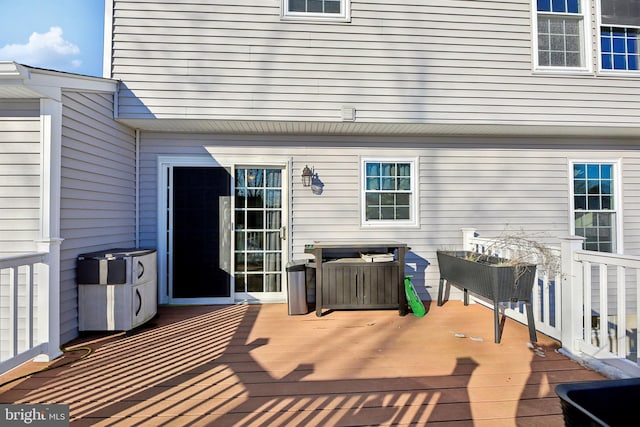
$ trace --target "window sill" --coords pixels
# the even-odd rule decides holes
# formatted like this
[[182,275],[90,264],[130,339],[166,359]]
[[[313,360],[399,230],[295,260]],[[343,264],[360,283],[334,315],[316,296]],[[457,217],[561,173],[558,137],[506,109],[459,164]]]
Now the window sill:
[[381,222],[379,223],[361,223],[360,226],[361,229],[388,229],[392,230],[403,229],[419,229],[420,227],[418,223],[412,222],[399,222],[397,223]]
[[588,76],[593,76],[593,71],[589,69],[583,68],[536,68],[531,72],[535,75],[553,75],[551,74],[560,75],[565,75]]
[[313,22],[314,23],[322,22],[337,23],[350,23],[352,19],[348,16],[335,16],[325,15],[303,14],[298,15],[281,15],[280,20],[283,21]]
[[640,70],[634,70],[630,71],[622,70],[601,70],[596,74],[599,76],[606,77],[629,78],[640,78]]

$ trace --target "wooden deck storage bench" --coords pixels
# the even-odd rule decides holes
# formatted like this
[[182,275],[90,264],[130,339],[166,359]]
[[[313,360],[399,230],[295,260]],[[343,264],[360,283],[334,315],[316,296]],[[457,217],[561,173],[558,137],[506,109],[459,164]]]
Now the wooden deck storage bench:
[[[406,313],[406,296],[404,292],[404,260],[407,248],[405,244],[397,242],[320,242],[305,246],[305,252],[314,255],[316,263],[316,316],[322,316],[323,309],[380,309],[397,308],[402,316]],[[360,254],[394,254],[393,261],[376,262],[366,261]]]

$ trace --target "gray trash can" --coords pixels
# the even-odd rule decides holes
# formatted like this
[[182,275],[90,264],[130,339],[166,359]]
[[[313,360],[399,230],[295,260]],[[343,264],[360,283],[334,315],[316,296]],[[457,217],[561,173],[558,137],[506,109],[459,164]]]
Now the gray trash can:
[[308,310],[306,294],[306,260],[293,260],[287,264],[286,268],[288,280],[288,315],[294,315],[307,314]]

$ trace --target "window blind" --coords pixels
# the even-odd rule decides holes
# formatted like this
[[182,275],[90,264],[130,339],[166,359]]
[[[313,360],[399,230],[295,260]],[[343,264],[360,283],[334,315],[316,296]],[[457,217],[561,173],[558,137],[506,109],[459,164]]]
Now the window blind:
[[601,0],[601,20],[603,25],[618,26],[635,26],[640,27],[640,0]]

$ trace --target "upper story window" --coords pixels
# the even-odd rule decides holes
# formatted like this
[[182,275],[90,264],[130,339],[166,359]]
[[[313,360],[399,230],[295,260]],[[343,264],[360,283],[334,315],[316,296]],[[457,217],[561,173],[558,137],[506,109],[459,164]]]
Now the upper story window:
[[286,18],[331,20],[350,21],[350,0],[282,0],[282,17]]
[[639,62],[640,4],[639,0],[600,0],[600,39],[601,69],[615,71],[640,71]]
[[615,167],[614,163],[587,162],[583,163],[575,162],[573,166],[573,205],[575,234],[585,238],[584,249],[605,252],[616,252],[617,220],[617,201],[618,197],[615,193],[616,184]]
[[362,163],[362,225],[416,225],[416,220],[416,162],[412,159],[389,160],[385,159],[365,159]]
[[[599,71],[621,73],[640,72],[640,0],[597,0],[591,8],[592,2],[587,0],[535,0],[531,3],[535,5],[534,14],[534,69],[546,71],[590,71],[594,63],[599,63]],[[592,43],[592,22],[596,23],[598,43]]]
[[636,71],[640,70],[639,65],[639,29],[616,27],[601,27],[601,66],[603,70],[611,70]]
[[586,50],[585,23],[585,14],[583,0],[537,0],[536,18],[537,26],[537,67],[548,68],[584,69],[586,65],[585,54]]

